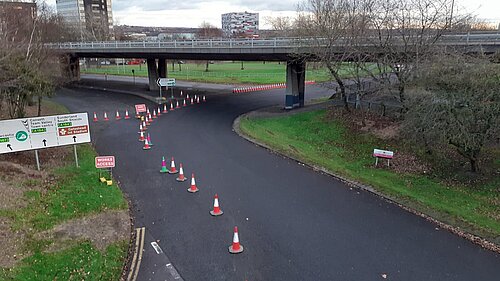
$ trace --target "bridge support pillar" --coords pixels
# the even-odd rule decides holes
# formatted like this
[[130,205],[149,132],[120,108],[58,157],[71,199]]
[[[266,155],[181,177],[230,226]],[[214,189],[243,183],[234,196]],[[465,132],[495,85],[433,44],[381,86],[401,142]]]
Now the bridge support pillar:
[[[159,59],[158,62],[158,70],[159,78],[167,78],[167,73],[168,75],[167,68],[167,63],[166,59]],[[166,87],[162,87],[162,90],[166,90]]]
[[156,80],[157,82],[158,76],[158,68],[156,63],[156,59],[147,59],[148,76],[149,80],[149,89],[150,91],[154,91],[159,89]]
[[286,71],[286,88],[285,95],[286,93],[285,104],[285,109],[292,109],[298,107],[304,107],[305,79],[306,62],[297,61],[288,61]]
[[60,57],[60,67],[61,65],[62,76],[69,80],[70,81],[79,81],[80,79],[80,71],[79,58],[74,56],[69,55],[65,55]]

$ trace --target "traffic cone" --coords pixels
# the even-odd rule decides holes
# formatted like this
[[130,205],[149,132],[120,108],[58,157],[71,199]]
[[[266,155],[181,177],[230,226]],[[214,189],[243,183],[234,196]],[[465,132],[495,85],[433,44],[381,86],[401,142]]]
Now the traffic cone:
[[149,115],[150,113],[149,107],[148,109],[147,107],[146,115]]
[[147,130],[147,126],[145,121],[142,122],[143,131]]
[[210,211],[210,214],[213,216],[219,216],[223,214],[223,212],[220,208],[219,205],[218,196],[219,195],[215,194],[214,199],[213,210]]
[[158,106],[157,113],[158,118],[160,115],[161,117],[161,110],[160,106]]
[[171,163],[170,170],[167,172],[170,174],[174,174],[178,173],[178,172],[175,166],[174,157],[171,158]]
[[186,107],[186,99],[184,99],[183,102],[183,107]]
[[152,144],[149,132],[147,135],[147,138],[146,138],[149,145],[152,146],[154,145]]
[[181,98],[183,95],[183,91],[181,89],[180,94]]
[[135,116],[135,118],[140,119],[141,118],[141,114],[140,116],[139,112],[136,111]]
[[170,111],[173,111],[174,109],[173,103],[171,101],[170,103]]
[[127,109],[126,108],[124,120],[125,119],[127,120],[130,119],[129,113]]
[[204,94],[203,98],[203,102],[206,102],[206,98]]
[[139,129],[138,135],[139,134],[144,131],[142,124],[140,124]]
[[186,96],[186,100],[187,98],[189,101],[190,97],[188,93]]
[[98,122],[98,118],[96,112],[94,112],[93,119],[94,122]]
[[143,150],[147,150],[151,149],[151,148],[147,139],[146,139],[144,143]]
[[197,95],[195,93],[194,97],[195,101],[197,99]]
[[199,105],[200,101],[200,97],[198,96],[196,101]]
[[176,178],[177,181],[182,182],[186,181],[187,179],[184,175],[184,173],[182,163],[180,165],[179,173],[179,177]]
[[238,229],[236,225],[234,228],[233,242],[231,246],[229,246],[229,252],[232,254],[237,254],[243,252],[243,247],[240,243],[239,240]]
[[178,100],[176,102],[176,109],[179,109],[180,108]]
[[115,117],[116,120],[120,120],[121,118],[119,114],[119,112],[117,109]]
[[104,119],[105,121],[109,121],[108,117],[106,112],[104,112]]
[[149,112],[148,117],[151,123],[153,120],[151,113],[150,114]]
[[162,164],[161,164],[162,166],[160,172],[163,173],[167,173],[168,171],[166,166],[166,162],[165,157],[162,157]]
[[163,114],[168,113],[167,108],[167,106],[165,102],[164,104],[162,113],[165,113]]
[[152,115],[153,119],[155,119],[157,118],[156,110],[155,108],[153,111],[153,117]]
[[199,191],[199,190],[196,185],[194,174],[194,172],[192,175],[190,188],[188,188],[187,192],[194,193]]
[[140,134],[139,141],[145,141],[144,134],[145,133],[141,131]]

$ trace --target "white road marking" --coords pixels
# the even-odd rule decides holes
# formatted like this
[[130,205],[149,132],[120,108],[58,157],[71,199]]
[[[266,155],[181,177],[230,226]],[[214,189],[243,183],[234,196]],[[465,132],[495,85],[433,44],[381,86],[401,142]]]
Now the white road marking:
[[161,248],[157,243],[158,242],[151,242],[151,245],[157,253],[158,254],[164,253],[163,252]]

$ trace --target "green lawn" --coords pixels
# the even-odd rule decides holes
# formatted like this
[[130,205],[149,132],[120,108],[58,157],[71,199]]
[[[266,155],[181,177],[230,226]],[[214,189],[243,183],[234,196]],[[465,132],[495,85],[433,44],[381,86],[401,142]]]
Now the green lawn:
[[[17,231],[26,232],[26,239],[24,247],[34,255],[24,258],[16,267],[9,269],[0,269],[0,280],[118,280],[127,252],[128,241],[122,241],[112,244],[103,253],[96,249],[88,242],[68,242],[71,248],[51,253],[44,252],[52,241],[35,239],[35,235],[41,231],[49,229],[60,223],[70,219],[77,218],[111,209],[120,210],[126,210],[128,206],[120,189],[116,185],[108,186],[98,183],[98,172],[94,165],[95,150],[88,144],[78,146],[80,168],[76,168],[69,158],[66,165],[50,171],[56,178],[55,183],[44,193],[32,190],[25,193],[25,199],[30,203],[25,207],[14,210],[0,210],[0,216],[7,217],[12,220],[12,228]],[[39,179],[22,180],[23,185],[40,185]]]
[[[218,83],[233,84],[262,84],[285,83],[285,76],[286,64],[274,62],[244,62],[244,70],[241,70],[241,62],[216,62],[213,64],[209,64],[209,71],[205,72],[205,64],[186,63],[181,65],[176,63],[173,71],[171,62],[167,65],[168,71],[168,77],[188,81]],[[106,65],[99,68],[89,68],[81,67],[82,73],[88,73],[132,76],[132,70],[134,70],[136,76],[147,77],[147,67],[144,63],[143,65]],[[317,82],[322,82],[331,80],[329,73],[325,68],[313,69],[309,63],[306,75],[306,80],[313,80]],[[346,72],[343,76],[348,76]]]
[[[335,173],[372,186],[395,200],[453,225],[459,226],[467,230],[500,243],[500,194],[494,189],[500,185],[500,181],[498,177],[491,182],[475,188],[445,185],[438,180],[425,175],[400,174],[384,169],[374,169],[374,159],[371,155],[374,148],[385,148],[387,144],[369,134],[348,133],[346,127],[339,121],[325,119],[325,111],[321,110],[284,117],[248,119],[242,118],[240,126],[244,133],[267,144],[286,155],[291,155],[306,163],[322,166]],[[395,151],[397,156],[398,147],[388,147]]]

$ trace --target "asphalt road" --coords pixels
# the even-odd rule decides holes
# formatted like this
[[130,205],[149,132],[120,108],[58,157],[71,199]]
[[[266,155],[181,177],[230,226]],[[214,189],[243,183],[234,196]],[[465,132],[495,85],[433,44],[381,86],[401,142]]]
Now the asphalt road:
[[[269,152],[242,139],[232,131],[232,121],[241,114],[260,107],[283,103],[284,89],[238,95],[209,96],[207,102],[170,112],[153,123],[149,130],[155,147],[148,151],[142,151],[142,145],[137,139],[138,124],[136,120],[100,122],[92,125],[93,140],[100,155],[116,155],[118,163],[114,173],[132,202],[137,227],[146,226],[146,250],[138,280],[168,280],[167,264],[172,263],[184,280],[413,280],[423,281],[438,280],[500,280],[500,257],[448,232],[369,193],[350,188],[339,181]],[[133,96],[81,89],[77,90],[61,90],[55,99],[64,104],[72,111],[111,111],[145,101]],[[189,182],[177,183],[174,176],[159,173],[162,156],[175,157],[177,165],[182,162],[187,176],[194,172],[200,192],[193,194],[188,193]],[[239,227],[241,244],[246,248],[242,254],[230,255],[228,251],[235,225]],[[219,195],[223,216],[215,218],[209,215],[215,192]],[[308,86],[308,97],[321,95],[322,90],[314,86]],[[156,254],[149,243],[158,240],[164,254]]]

